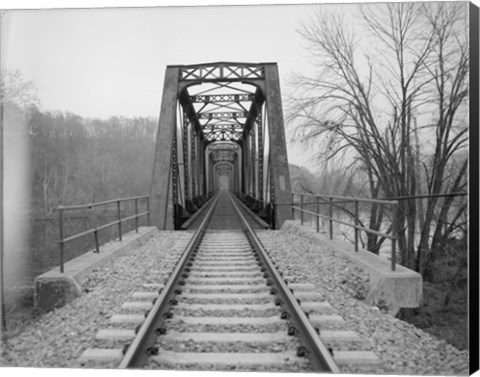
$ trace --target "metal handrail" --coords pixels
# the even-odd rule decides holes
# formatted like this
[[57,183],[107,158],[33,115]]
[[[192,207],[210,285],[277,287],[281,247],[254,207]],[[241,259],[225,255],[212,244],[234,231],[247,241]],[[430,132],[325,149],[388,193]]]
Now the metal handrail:
[[[396,271],[396,243],[398,238],[397,233],[398,206],[399,204],[397,200],[387,200],[366,198],[346,197],[331,195],[319,195],[299,193],[292,193],[292,217],[294,217],[296,210],[300,212],[301,225],[304,225],[304,215],[305,213],[316,217],[316,230],[318,234],[320,230],[320,217],[329,221],[329,237],[333,240],[333,223],[339,223],[354,228],[354,248],[358,253],[359,235],[359,231],[378,235],[387,238],[391,240],[391,270]],[[380,232],[370,229],[364,227],[359,224],[359,203],[365,203],[385,205],[392,207],[392,229],[391,234]],[[333,217],[333,206],[351,201],[355,204],[354,223],[344,221]],[[320,214],[320,205],[329,205],[329,216]],[[315,203],[304,203],[304,197],[310,197],[315,198]],[[316,205],[315,211],[305,209],[304,206]],[[295,195],[300,196],[300,203],[295,203]]]
[[[150,207],[149,196],[136,196],[134,197],[122,198],[99,202],[80,205],[59,206],[55,209],[59,214],[59,242],[60,273],[64,273],[64,261],[65,243],[69,242],[82,237],[92,234],[94,235],[95,245],[95,253],[99,253],[100,249],[98,235],[99,231],[115,225],[118,226],[119,241],[122,241],[122,223],[132,220],[135,220],[135,229],[138,234],[138,219],[141,217],[146,216],[148,226],[150,226]],[[73,210],[88,209],[105,205],[117,203],[117,220],[76,234],[68,237],[64,237],[64,212]],[[121,217],[121,203],[128,201],[135,201],[135,214],[124,218]],[[146,200],[147,210],[140,213],[138,211],[138,200]]]

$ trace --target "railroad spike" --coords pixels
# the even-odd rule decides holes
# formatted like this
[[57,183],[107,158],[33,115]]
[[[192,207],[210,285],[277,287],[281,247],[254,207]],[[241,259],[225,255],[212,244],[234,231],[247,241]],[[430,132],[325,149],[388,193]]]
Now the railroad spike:
[[303,346],[299,346],[297,349],[297,356],[300,357],[304,357],[308,355],[308,350]]
[[159,347],[155,346],[151,346],[153,347],[148,347],[146,350],[146,354],[150,356],[157,356],[159,353]]

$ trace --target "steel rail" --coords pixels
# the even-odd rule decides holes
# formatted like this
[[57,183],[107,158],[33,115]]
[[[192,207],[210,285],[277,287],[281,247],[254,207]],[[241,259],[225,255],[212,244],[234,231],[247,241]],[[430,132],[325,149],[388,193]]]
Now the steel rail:
[[147,350],[155,342],[157,335],[156,330],[164,319],[163,316],[168,310],[172,296],[177,285],[181,278],[189,258],[200,242],[217,203],[219,195],[214,200],[203,221],[187,245],[183,254],[169,278],[142,325],[139,329],[136,336],[130,345],[118,367],[122,369],[142,366],[148,357]]
[[269,275],[273,278],[275,287],[279,289],[279,293],[288,310],[291,315],[290,319],[296,327],[299,336],[308,350],[308,357],[315,371],[319,371],[337,373],[341,372],[327,348],[320,339],[316,331],[303,311],[287,285],[273,263],[268,253],[261,243],[254,231],[240,211],[235,202],[229,193],[229,197],[234,206],[245,229],[247,236],[253,244],[252,246],[257,250],[265,265],[269,271]]

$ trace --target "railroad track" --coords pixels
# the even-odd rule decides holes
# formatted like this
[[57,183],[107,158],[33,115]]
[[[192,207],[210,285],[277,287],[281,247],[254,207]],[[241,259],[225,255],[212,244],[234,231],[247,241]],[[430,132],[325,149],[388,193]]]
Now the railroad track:
[[183,237],[168,254],[169,264],[174,267],[167,282],[155,284],[143,284],[145,290],[131,294],[133,301],[122,304],[122,314],[115,314],[110,318],[111,326],[96,333],[96,341],[108,348],[87,348],[80,357],[82,365],[128,368],[184,369],[199,370],[288,371],[340,372],[336,364],[342,367],[341,372],[351,372],[350,366],[357,368],[367,364],[378,364],[381,360],[371,351],[361,351],[363,340],[355,331],[343,331],[345,322],[317,292],[313,284],[292,283],[297,278],[281,275],[269,253],[275,250],[263,233],[258,233],[267,244],[266,250],[252,228],[262,229],[262,224],[252,220],[244,206],[226,192],[211,200],[202,218],[198,217],[193,226],[196,230],[193,236]]
[[227,193],[222,193],[215,200],[160,293],[142,325],[138,328],[136,336],[126,351],[119,368],[132,368],[244,370],[315,371],[340,372],[328,350],[323,344],[292,292],[295,286],[287,286],[236,203]]

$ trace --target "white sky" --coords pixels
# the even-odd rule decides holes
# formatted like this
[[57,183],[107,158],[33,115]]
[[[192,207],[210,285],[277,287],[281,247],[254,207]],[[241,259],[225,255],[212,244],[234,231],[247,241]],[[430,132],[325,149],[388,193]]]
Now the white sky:
[[[3,17],[1,54],[3,67],[20,70],[26,79],[31,79],[37,84],[41,110],[70,111],[83,117],[138,116],[159,116],[165,66],[171,64],[190,64],[220,61],[257,62],[278,62],[283,98],[289,90],[286,81],[293,71],[305,72],[313,69],[308,59],[308,54],[296,30],[301,20],[309,20],[314,8],[335,6],[344,9],[356,9],[355,5],[296,4],[292,5],[273,5],[127,8],[11,10]],[[69,1],[69,7],[108,6],[127,6],[175,4],[232,4],[234,1],[156,1],[96,1]],[[0,0],[0,7],[53,7],[66,6],[58,1],[27,2],[18,0],[12,2]],[[309,165],[310,156],[300,149],[289,146],[289,159],[292,163]]]
[[307,5],[286,6],[191,7],[187,8],[175,7],[124,9],[54,10],[18,10],[8,12],[5,22],[7,42],[3,44],[4,64],[6,68],[19,69],[25,77],[33,79],[38,87],[42,110],[67,110],[83,116],[108,117],[113,115],[136,116],[158,116],[162,91],[165,66],[169,64],[188,64],[221,61],[258,62],[278,62],[282,78],[286,78],[293,69],[309,69],[306,54],[295,31],[301,18],[307,19],[314,7]]

